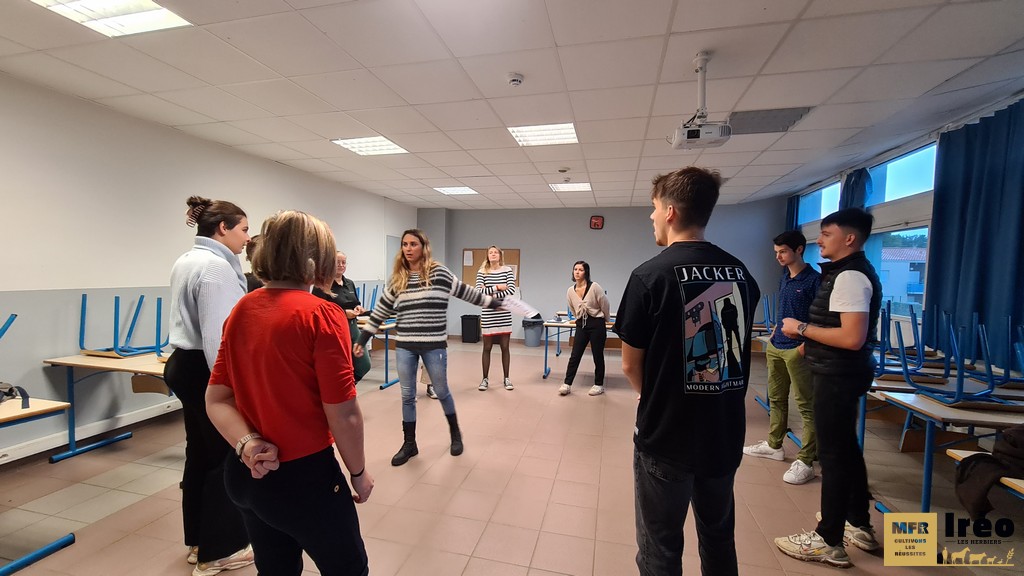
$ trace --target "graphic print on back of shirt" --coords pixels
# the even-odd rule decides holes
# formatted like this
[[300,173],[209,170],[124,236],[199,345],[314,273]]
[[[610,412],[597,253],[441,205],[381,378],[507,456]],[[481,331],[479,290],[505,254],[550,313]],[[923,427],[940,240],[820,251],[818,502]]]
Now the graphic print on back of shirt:
[[734,266],[690,266],[677,266],[676,273],[684,306],[683,321],[685,374],[684,384],[686,393],[716,394],[734,388],[742,388],[746,367],[742,365],[744,337],[741,331],[749,314],[744,308],[742,294],[747,287],[743,270]]

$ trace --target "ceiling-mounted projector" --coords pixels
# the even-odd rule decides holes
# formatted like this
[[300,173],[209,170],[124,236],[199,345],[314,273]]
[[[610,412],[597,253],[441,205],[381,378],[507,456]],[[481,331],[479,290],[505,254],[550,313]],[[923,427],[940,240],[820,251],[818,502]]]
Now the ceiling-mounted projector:
[[711,54],[703,51],[698,53],[694,61],[698,87],[698,107],[696,113],[688,120],[681,123],[672,137],[666,139],[671,145],[673,149],[692,149],[718,147],[728,141],[731,135],[731,128],[727,122],[707,122],[706,91],[706,66]]

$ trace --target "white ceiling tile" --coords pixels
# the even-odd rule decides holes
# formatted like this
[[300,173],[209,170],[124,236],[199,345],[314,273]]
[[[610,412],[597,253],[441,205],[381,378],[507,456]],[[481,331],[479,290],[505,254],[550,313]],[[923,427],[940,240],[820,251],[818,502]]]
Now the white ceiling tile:
[[330,172],[336,170],[336,167],[319,159],[296,159],[282,161],[283,163],[304,171],[313,173],[324,172]]
[[944,61],[878,65],[867,68],[829,100],[830,104],[913,98],[920,96],[978,62],[978,60],[950,60]]
[[1024,46],[1019,50],[1003,54],[989,58],[938,86],[932,93],[939,93],[963,89],[999,81],[1016,79],[1020,78],[1024,69]]
[[318,173],[318,176],[330,180],[349,183],[347,182],[361,181],[362,177],[352,172],[345,170],[341,170],[341,171]]
[[456,60],[448,59],[426,62],[380,67],[371,70],[376,76],[410,104],[421,104],[472,100],[482,96]]
[[477,165],[461,166],[453,166],[443,167],[442,171],[452,177],[462,179],[470,177],[493,176],[486,168],[478,164]]
[[253,118],[268,117],[270,113],[241,99],[218,88],[212,87],[203,87],[180,90],[161,92],[154,94],[166,100],[195,111],[220,121],[238,120]]
[[737,166],[741,167],[751,163],[755,158],[759,157],[759,152],[733,152],[719,153],[706,150],[700,155],[700,162],[718,167],[733,166]]
[[764,186],[766,186],[778,180],[778,177],[772,176],[764,176],[744,177],[737,175],[730,178],[724,187],[735,189],[738,187],[752,187],[754,191]]
[[494,174],[498,176],[537,175],[537,169],[531,161],[527,163],[513,163],[491,164],[487,165],[488,169]]
[[634,171],[638,168],[639,157],[632,157],[628,158],[600,159],[586,160],[587,169],[590,173],[624,171]]
[[782,133],[768,133],[766,134],[734,135],[722,146],[709,150],[708,153],[722,153],[743,152],[760,151],[768,148],[782,136]]
[[179,70],[115,40],[107,40],[87,45],[49,50],[50,55],[82,67],[122,83],[147,92],[197,87],[205,85],[202,81]]
[[786,133],[775,143],[768,150],[775,150],[814,149],[818,148],[829,149],[842,143],[858,132],[860,128],[835,128],[837,129],[793,131]]
[[415,108],[436,126],[443,131],[499,127],[504,125],[491,109],[487,102],[483,100],[475,100],[471,101],[417,105]]
[[766,151],[761,153],[750,163],[755,165],[776,164],[802,164],[808,162],[825,153],[825,150],[788,150],[784,151]]
[[869,65],[933,12],[928,8],[915,9],[802,21],[796,24],[776,50],[761,72],[769,74]]
[[318,135],[284,118],[274,117],[234,121],[228,124],[240,129],[263,137],[269,140],[281,143],[315,140]]
[[577,122],[575,127],[579,143],[606,142],[643,139],[646,131],[647,118],[628,118],[620,119]]
[[391,154],[375,156],[375,161],[383,166],[394,169],[403,169],[429,167],[428,163],[413,154]]
[[455,56],[460,57],[550,47],[554,45],[544,0],[519,0],[512,2],[505,0],[475,0],[471,3],[460,0],[418,0],[417,4]]
[[418,153],[417,156],[427,162],[434,166],[440,167],[451,166],[461,166],[475,164],[475,160],[465,151],[448,151],[444,152],[430,152]]
[[672,0],[633,0],[629,2],[614,0],[548,0],[547,5],[552,27],[558,46],[573,44],[632,38],[664,34],[666,26],[673,4]]
[[530,163],[529,159],[519,146],[515,148],[501,148],[489,149],[469,150],[469,153],[478,161],[484,164],[501,164]]
[[281,144],[273,143],[265,143],[261,144],[252,144],[235,146],[236,149],[249,154],[266,158],[277,161],[300,159],[306,157],[304,154]]
[[454,150],[458,150],[460,147],[443,133],[435,131],[433,132],[428,132],[404,134],[396,134],[388,138],[409,152],[417,153],[422,152],[432,152]]
[[139,93],[138,90],[126,85],[41,52],[33,52],[0,58],[0,70],[18,78],[53,88],[61,92],[90,99]]
[[[653,115],[657,116],[670,115],[691,116],[697,111],[698,93],[698,85],[695,81],[667,84],[660,84],[657,89],[653,111]],[[709,114],[720,113],[725,113],[734,109],[740,98],[751,84],[753,77],[707,80],[706,91],[706,104]]]
[[621,118],[646,117],[651,107],[655,86],[632,87],[570,92],[570,100],[577,120],[601,120]]
[[294,149],[312,158],[318,158],[322,159],[331,158],[350,158],[356,155],[354,153],[325,139],[321,138],[315,140],[299,142],[292,142],[285,144],[290,148]]
[[587,160],[596,159],[602,159],[606,158],[610,159],[634,156],[639,156],[641,152],[643,144],[643,140],[635,140],[631,141],[586,143],[581,144],[584,156]]
[[[557,51],[554,48],[486,55],[459,59],[461,65],[486,98],[499,98],[558,92],[565,90],[565,83]],[[521,86],[511,86],[508,82],[508,73],[519,73],[524,77]]]
[[736,177],[753,177],[770,176],[781,177],[791,172],[800,166],[799,164],[778,164],[776,165],[767,165],[757,166],[749,165],[741,169],[736,175]]
[[710,52],[710,59],[707,65],[707,75],[709,79],[751,76],[757,74],[789,29],[789,24],[772,24],[745,27],[671,34],[661,74],[661,82],[696,81],[696,74],[693,60],[698,52],[705,51]]
[[501,98],[496,98],[489,101],[492,107],[503,122],[505,126],[518,126],[548,124],[567,123],[573,122],[574,117],[572,107],[566,93],[561,93]]
[[30,2],[22,1],[0,1],[0,36],[30,48],[40,50],[99,41],[106,39],[103,35],[45,8]]
[[[501,176],[501,181],[519,191],[519,186],[528,185],[542,185],[546,187],[546,182],[542,176],[538,174],[524,174],[520,175],[515,175]],[[546,189],[550,192],[550,188]]]
[[511,135],[507,129],[503,128],[490,128],[471,130],[451,130],[446,133],[463,148],[467,150],[473,150],[503,148],[507,148],[514,149],[519,147],[518,143]]
[[286,116],[330,112],[334,110],[332,106],[288,80],[272,80],[222,86],[223,89],[243,99],[276,115]]
[[445,59],[452,56],[413,0],[378,0],[373,2],[352,2],[335,6],[304,10],[302,14],[365,67],[371,67]]
[[428,179],[445,178],[447,175],[442,171],[433,167],[424,167],[420,168],[401,168],[396,170],[409,178],[418,179]]
[[504,185],[482,185],[474,187],[474,188],[478,193],[492,199],[496,200],[514,198],[519,199],[518,195],[513,192],[512,189]]
[[1024,20],[1024,3],[1017,0],[1004,0],[991,2],[976,2],[948,5],[942,8],[922,24],[907,35],[881,58],[879,62],[903,62],[987,56],[1004,48],[1021,39],[1022,24]]
[[786,22],[796,18],[807,4],[807,0],[687,0],[686,4],[677,9],[672,27],[672,32],[681,32],[719,28],[728,28],[747,25],[774,22]]
[[391,134],[403,134],[421,132],[431,132],[436,131],[436,127],[414,108],[405,106],[379,109],[352,111],[348,112],[352,117],[389,138]]
[[204,29],[188,27],[163,31],[158,34],[142,34],[125,37],[122,42],[138,50],[208,83],[215,85],[273,79],[279,76],[275,72]]
[[373,75],[370,71],[362,69],[323,74],[292,77],[291,80],[325,101],[342,110],[353,110],[390,107],[405,105],[406,101]]
[[119,96],[95,100],[104,105],[124,113],[141,118],[170,126],[174,126],[205,123],[213,122],[213,119],[193,111],[171,103],[149,94],[134,94],[136,95]]
[[737,105],[737,110],[752,110],[806,106],[815,106],[824,102],[859,71],[858,69],[841,69],[836,70],[782,74],[757,77]]
[[246,144],[265,143],[266,139],[238,129],[223,122],[218,123],[198,124],[179,126],[176,128],[183,132],[202,139],[217,142],[231,146],[236,146]]
[[482,175],[480,176],[469,176],[459,177],[459,181],[464,185],[473,188],[477,186],[496,186],[503,185],[502,179],[494,176],[486,176]]
[[313,132],[327,139],[344,139],[376,136],[378,134],[371,128],[361,123],[346,113],[337,112],[289,116],[288,120]]
[[251,0],[237,1],[181,0],[160,0],[159,4],[172,11],[193,24],[200,25],[245,18],[281,12],[291,11],[292,7],[283,0]]
[[636,176],[636,170],[626,170],[627,171],[591,172],[589,175],[592,186],[596,188],[598,184],[617,183],[627,182],[632,183]]
[[567,46],[558,48],[568,90],[583,90],[656,84],[661,66],[661,57],[665,42],[662,36]]
[[[442,173],[442,177],[434,178],[424,177],[419,179],[421,183],[432,188],[441,187],[446,187],[461,186],[462,184],[456,179],[447,176]],[[446,197],[446,199],[452,199],[447,197]]]
[[585,161],[581,160],[562,160],[558,161],[536,162],[535,166],[538,172],[549,182],[563,182],[565,178],[569,178],[573,181],[580,182],[588,181],[586,165]]
[[6,39],[1,37],[0,38],[0,57],[29,52],[33,50],[28,47]]
[[533,146],[524,148],[524,151],[531,160],[535,162],[573,160],[583,160],[582,147],[578,144],[563,144],[561,145]]
[[297,10],[316,7],[339,4],[356,0],[284,0],[290,5]]
[[912,104],[912,100],[908,99],[873,102],[823,105],[815,108],[790,129],[791,131],[812,130],[820,130],[838,128],[863,128],[874,124],[892,115],[898,111]]
[[351,167],[350,170],[367,178],[373,180],[372,185],[376,186],[387,187],[379,182],[385,180],[393,180],[402,179],[403,175],[396,171],[378,164],[375,161],[364,158],[359,158],[362,162]]
[[[686,157],[674,156],[661,156],[657,157],[641,158],[638,170],[638,175],[640,171],[648,171],[653,170],[662,173],[680,168],[685,166],[690,163],[683,160]],[[644,178],[643,181],[649,181],[649,178]]]

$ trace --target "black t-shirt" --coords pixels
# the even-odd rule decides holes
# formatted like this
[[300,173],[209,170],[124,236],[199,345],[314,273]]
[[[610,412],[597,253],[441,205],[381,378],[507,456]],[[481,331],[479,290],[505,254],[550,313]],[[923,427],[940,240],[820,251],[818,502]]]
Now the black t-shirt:
[[677,242],[634,270],[623,293],[614,330],[627,345],[645,350],[643,379],[634,440],[639,450],[680,464],[707,478],[732,474],[740,463],[745,431],[744,397],[749,378],[751,327],[761,292],[743,262],[709,242]]
[[332,292],[336,294],[334,301],[345,310],[353,309],[361,303],[356,295],[355,285],[353,281],[343,276],[342,279],[343,281],[341,285],[336,281],[332,283]]

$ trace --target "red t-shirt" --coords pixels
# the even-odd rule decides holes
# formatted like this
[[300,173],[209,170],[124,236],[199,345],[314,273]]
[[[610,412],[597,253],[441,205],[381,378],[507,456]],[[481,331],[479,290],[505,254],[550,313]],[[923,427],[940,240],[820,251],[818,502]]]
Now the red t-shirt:
[[333,441],[322,403],[335,404],[347,401],[356,396],[351,354],[352,347],[349,326],[343,310],[332,302],[328,302],[301,290],[264,288],[245,295],[236,305],[226,320],[220,349],[211,376],[210,385],[224,385],[233,389],[237,408],[244,418],[268,441],[278,446],[280,461],[289,461],[312,454],[332,445]]

